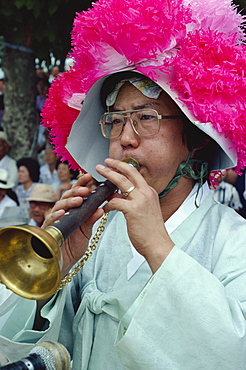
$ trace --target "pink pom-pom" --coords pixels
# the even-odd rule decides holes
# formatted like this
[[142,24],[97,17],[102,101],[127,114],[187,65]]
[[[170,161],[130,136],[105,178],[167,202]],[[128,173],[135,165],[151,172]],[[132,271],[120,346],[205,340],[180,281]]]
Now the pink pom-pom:
[[87,90],[95,80],[111,71],[126,67],[128,65],[138,64],[144,61],[149,60],[158,64],[158,57],[162,52],[164,58],[166,51],[167,55],[186,35],[186,24],[191,22],[191,13],[189,9],[185,9],[179,0],[166,1],[160,0],[138,0],[134,1],[134,7],[131,0],[126,0],[123,2],[118,2],[114,0],[103,0],[94,4],[94,8],[86,12],[79,13],[74,22],[74,28],[72,34],[74,48],[70,56],[76,60],[75,69],[79,68],[83,66],[85,76],[87,75],[86,85]]
[[170,62],[174,66],[175,74],[175,78],[171,86],[179,91],[180,100],[193,112],[195,117],[201,122],[211,122],[217,131],[223,133],[224,137],[229,137],[237,149],[238,157],[238,161],[237,172],[246,166],[246,154],[245,150],[246,136],[246,49],[244,45],[235,45],[235,36],[225,39],[223,34],[209,30],[205,31],[199,30],[190,35],[180,46],[180,50],[174,61]]
[[42,111],[42,124],[49,129],[51,129],[51,141],[54,146],[54,151],[58,156],[62,156],[64,160],[68,160],[72,167],[72,168],[81,170],[81,169],[68,152],[65,147],[72,125],[76,119],[78,115],[79,111],[68,106],[63,100],[67,98],[72,95],[73,88],[77,85],[77,79],[73,77],[73,73],[68,72],[57,77],[52,84],[49,90],[49,98],[45,102],[44,107]]
[[227,170],[223,170],[221,171],[211,171],[209,175],[209,180],[208,178],[209,185],[212,190],[215,190],[217,188],[224,177]]
[[185,6],[189,6],[192,10],[192,16],[195,23],[194,29],[209,29],[223,33],[225,37],[235,34],[237,43],[242,42],[245,38],[244,32],[242,26],[246,17],[237,12],[237,6],[230,0],[211,0],[207,1],[201,0],[184,0]]

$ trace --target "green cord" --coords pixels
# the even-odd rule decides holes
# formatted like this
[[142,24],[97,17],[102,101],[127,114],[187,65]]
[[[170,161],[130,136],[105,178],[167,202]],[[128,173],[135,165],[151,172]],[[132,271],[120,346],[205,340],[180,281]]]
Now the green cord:
[[[161,199],[171,190],[177,185],[178,185],[178,181],[180,177],[192,178],[198,182],[198,188],[195,201],[196,206],[198,209],[198,206],[196,202],[199,191],[203,185],[204,179],[208,174],[208,163],[204,161],[195,159],[191,159],[191,156],[193,152],[193,148],[189,154],[186,161],[182,162],[181,163],[178,168],[175,175],[164,190],[159,194],[159,199]],[[195,166],[193,165],[196,164]]]

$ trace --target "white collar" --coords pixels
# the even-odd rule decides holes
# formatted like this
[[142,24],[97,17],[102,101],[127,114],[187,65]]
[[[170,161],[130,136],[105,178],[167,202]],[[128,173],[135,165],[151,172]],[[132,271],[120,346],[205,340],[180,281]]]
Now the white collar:
[[[210,190],[206,181],[199,191],[197,198],[196,197],[198,186],[197,182],[194,186],[192,190],[184,201],[180,206],[176,212],[165,222],[165,226],[169,235],[197,208],[195,204],[201,205],[202,203],[208,195]],[[145,258],[136,251],[136,250],[131,243],[131,248],[133,256],[131,260],[127,266],[127,273],[128,281],[132,277],[145,260]]]

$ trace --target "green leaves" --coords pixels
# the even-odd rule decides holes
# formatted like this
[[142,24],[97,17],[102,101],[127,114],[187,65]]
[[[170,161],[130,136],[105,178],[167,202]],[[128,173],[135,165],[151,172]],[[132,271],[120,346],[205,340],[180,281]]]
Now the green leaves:
[[43,56],[49,56],[51,50],[56,59],[65,58],[70,48],[70,35],[75,14],[76,13],[88,8],[91,4],[91,0],[0,0],[0,35],[7,42],[28,47],[34,49],[36,53],[36,57],[42,60]]
[[26,1],[24,0],[15,0],[14,2],[15,6],[19,9],[23,6],[24,6]]

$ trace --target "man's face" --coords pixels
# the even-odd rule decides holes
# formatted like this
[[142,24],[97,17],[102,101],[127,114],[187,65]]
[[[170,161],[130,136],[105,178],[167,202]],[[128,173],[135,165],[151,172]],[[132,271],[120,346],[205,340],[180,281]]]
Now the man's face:
[[[110,144],[110,157],[121,160],[130,157],[136,158],[140,165],[140,172],[150,186],[154,188],[159,194],[164,189],[175,174],[178,167],[181,162],[186,160],[189,152],[187,147],[182,139],[183,125],[181,119],[166,119],[160,120],[160,130],[156,135],[148,137],[139,136],[132,130],[129,117],[122,133],[119,138],[111,139]],[[169,96],[163,92],[158,99],[154,99],[146,97],[142,93],[129,83],[126,83],[120,90],[112,111],[118,111],[133,110],[145,108],[150,108],[155,109],[160,115],[175,115],[180,114],[179,109]]]
[[18,170],[18,182],[22,184],[24,184],[30,181],[32,181],[28,170],[25,166],[20,166]]
[[46,148],[45,152],[44,157],[46,163],[51,165],[56,163],[57,159],[56,155],[53,151],[52,148]]
[[51,73],[53,76],[57,76],[55,75],[59,74],[60,70],[58,66],[54,66],[52,69]]
[[70,171],[69,172],[69,167],[68,165],[64,163],[60,163],[58,166],[57,170],[58,176],[60,180],[60,181],[65,182],[70,182],[72,177]]
[[34,201],[30,201],[30,208],[29,212],[30,214],[30,218],[34,219],[34,220],[37,224],[40,227],[43,223],[46,216],[50,211],[53,205],[53,204],[46,202]]

